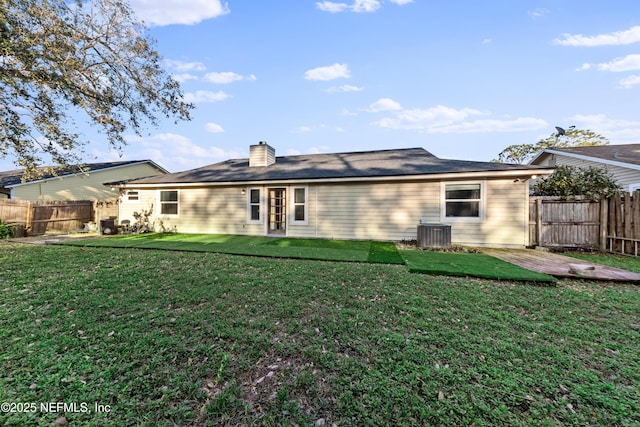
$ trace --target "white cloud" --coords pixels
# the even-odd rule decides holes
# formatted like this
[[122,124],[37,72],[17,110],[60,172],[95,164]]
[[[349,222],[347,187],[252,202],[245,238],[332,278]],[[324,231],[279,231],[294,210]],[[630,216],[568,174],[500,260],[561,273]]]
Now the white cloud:
[[292,130],[291,129],[291,133],[306,133],[323,129],[327,128],[327,126],[323,124],[317,124],[319,125],[314,125],[308,126],[306,125],[300,126]]
[[550,13],[550,11],[548,9],[544,8],[536,8],[536,9],[528,11],[529,16],[530,16],[535,19],[546,15]]
[[640,140],[640,121],[635,121],[611,118],[604,114],[594,114],[590,115],[576,115],[569,117],[566,121],[575,124],[578,128],[591,130],[606,137],[613,144],[623,144],[638,143]]
[[224,131],[223,127],[215,123],[207,123],[205,126],[205,130],[210,133],[223,133]]
[[381,98],[375,102],[370,105],[367,111],[377,113],[375,112],[391,111],[400,110],[402,109],[401,105],[397,102],[389,98]]
[[340,86],[336,86],[325,89],[325,92],[332,93],[349,92],[353,92],[362,91],[363,89],[364,88],[360,87],[349,85],[344,85]]
[[206,70],[205,65],[200,62],[186,62],[178,60],[173,60],[165,59],[164,63],[167,68],[174,70],[178,72],[198,71],[202,71]]
[[161,26],[175,24],[184,24],[189,25],[196,24],[204,20],[231,13],[226,4],[221,4],[220,0],[131,0],[130,4],[136,15],[150,25]]
[[640,85],[640,75],[633,75],[628,77],[621,80],[620,82],[620,86],[624,88],[631,88],[631,87]]
[[350,78],[350,71],[347,64],[339,64],[337,63],[330,66],[320,67],[306,71],[305,74],[305,79],[310,80],[315,80],[326,81],[335,79],[340,78]]
[[578,70],[588,70],[594,67],[601,71],[619,72],[632,71],[640,70],[640,54],[632,54],[621,58],[617,58],[608,63],[592,64],[584,64]]
[[430,133],[496,133],[529,131],[543,129],[549,126],[545,120],[540,119],[525,117],[511,120],[489,119],[458,123],[441,126],[434,126],[427,131]]
[[[457,109],[441,105],[424,109],[402,109],[399,104],[392,101],[388,106],[393,107],[394,103],[397,108],[389,109],[392,114],[372,123],[383,128],[398,130],[416,130],[431,133],[477,133],[525,131],[542,129],[548,126],[547,122],[541,119],[527,117],[514,119],[494,119],[490,118],[480,119],[473,119],[479,116],[486,116],[490,114],[471,108]],[[374,102],[368,111],[375,111]],[[382,102],[379,106],[384,106],[388,102]]]
[[402,6],[413,2],[413,0],[390,0],[392,4],[393,3]]
[[[378,0],[355,0],[352,4],[329,2],[331,1],[325,1],[316,3],[316,7],[320,10],[331,13],[337,13],[347,11],[352,11],[357,13],[368,12],[374,12],[381,7],[381,2]],[[401,5],[411,2],[413,0],[392,0],[392,2]]]
[[394,129],[401,129],[428,130],[442,126],[448,126],[466,119],[472,116],[483,114],[480,111],[466,108],[460,110],[440,105],[426,109],[399,109],[393,116],[382,119],[374,123],[382,127]]
[[556,44],[567,46],[584,46],[589,47],[611,45],[626,45],[640,42],[640,26],[635,26],[627,30],[615,32],[607,34],[603,34],[592,36],[585,36],[581,34],[574,35],[570,34],[564,34],[559,38],[552,41]]
[[172,74],[172,78],[176,81],[182,83],[189,80],[197,80],[198,78],[197,76],[187,73],[181,73],[177,74]]
[[146,137],[131,135],[126,138],[128,144],[124,149],[123,157],[113,151],[108,153],[94,152],[95,156],[106,161],[110,159],[117,160],[149,159],[163,166],[169,165],[172,172],[190,169],[233,158],[246,157],[242,153],[226,150],[213,146],[204,146],[198,145],[185,136],[171,133],[162,133]]
[[350,8],[350,6],[344,3],[337,3],[326,1],[322,2],[316,3],[316,6],[319,10],[331,13],[337,13],[342,12]]
[[246,80],[255,81],[256,79],[255,75],[243,76],[233,72],[212,72],[205,74],[203,80],[214,83],[219,84],[226,84],[231,83],[237,81]]
[[184,96],[184,101],[190,103],[196,103],[217,102],[225,100],[232,96],[222,91],[214,92],[210,91],[198,90],[199,91],[186,93]]
[[379,0],[355,0],[352,8],[354,12],[373,12],[379,9],[381,5]]

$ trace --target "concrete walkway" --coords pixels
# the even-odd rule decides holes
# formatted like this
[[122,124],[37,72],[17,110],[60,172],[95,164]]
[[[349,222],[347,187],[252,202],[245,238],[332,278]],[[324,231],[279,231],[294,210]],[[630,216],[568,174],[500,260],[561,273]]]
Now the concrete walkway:
[[586,261],[550,252],[528,249],[483,249],[482,252],[495,257],[527,269],[551,275],[557,277],[586,279],[593,280],[619,281],[630,282],[640,282],[640,274],[629,271],[588,262]]
[[18,243],[34,244],[41,245],[55,243],[62,241],[69,240],[73,240],[91,238],[98,238],[104,236],[94,233],[74,233],[72,234],[67,234],[53,235],[55,234],[25,237],[13,238],[8,239],[8,241]]

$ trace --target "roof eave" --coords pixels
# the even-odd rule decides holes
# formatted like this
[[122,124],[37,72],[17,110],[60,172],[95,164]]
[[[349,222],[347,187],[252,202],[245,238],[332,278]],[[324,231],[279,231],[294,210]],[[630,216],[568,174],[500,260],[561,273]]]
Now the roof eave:
[[167,174],[170,172],[165,169],[154,162],[150,160],[143,160],[130,163],[104,168],[62,175],[45,178],[29,181],[6,185],[3,187],[10,189],[21,186],[45,182],[81,175],[88,174],[126,167],[142,164],[148,163],[152,166],[164,173]]
[[551,154],[560,155],[577,159],[582,160],[595,162],[615,166],[636,170],[640,170],[640,165],[625,162],[615,161],[604,159],[597,157],[589,156],[558,150],[549,149],[545,149],[534,159],[529,163],[531,164],[540,157],[544,154]]
[[427,180],[431,181],[442,180],[461,180],[495,178],[529,178],[539,175],[547,175],[553,173],[554,168],[525,168],[516,170],[496,171],[455,172],[445,173],[387,176],[354,177],[303,179],[259,180],[230,181],[214,182],[185,182],[163,183],[126,183],[119,185],[119,188],[125,189],[130,188],[156,188],[161,187],[168,188],[237,186],[244,185],[300,184],[333,183],[339,183],[405,181]]

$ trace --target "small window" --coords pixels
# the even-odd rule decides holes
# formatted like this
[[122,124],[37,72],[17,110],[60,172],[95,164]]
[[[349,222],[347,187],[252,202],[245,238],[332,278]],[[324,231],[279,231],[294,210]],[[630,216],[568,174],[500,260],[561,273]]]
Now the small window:
[[178,190],[164,190],[160,192],[160,215],[178,215]]
[[140,198],[139,197],[139,192],[136,190],[128,190],[126,194],[126,201],[129,202],[139,202]]
[[307,188],[305,187],[293,188],[294,195],[293,200],[293,222],[303,223],[307,223]]
[[248,210],[248,218],[249,222],[260,222],[261,218],[260,214],[261,198],[261,192],[259,188],[253,188],[249,189]]
[[477,183],[471,184],[445,184],[445,218],[481,218],[481,184]]

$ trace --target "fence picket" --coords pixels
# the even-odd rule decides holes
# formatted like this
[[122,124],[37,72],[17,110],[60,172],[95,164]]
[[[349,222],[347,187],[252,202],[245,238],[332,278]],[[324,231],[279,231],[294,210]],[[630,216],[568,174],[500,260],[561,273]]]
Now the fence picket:
[[24,225],[28,235],[38,235],[52,231],[67,232],[83,229],[83,223],[89,222],[94,219],[93,212],[93,202],[89,201],[30,201],[8,200],[0,200],[0,219],[4,222],[10,224],[17,224]]
[[632,194],[626,193],[597,201],[592,201],[582,198],[563,200],[558,197],[530,197],[529,233],[531,245],[558,247],[581,247],[597,249],[618,253],[638,256],[640,251],[640,189]]

